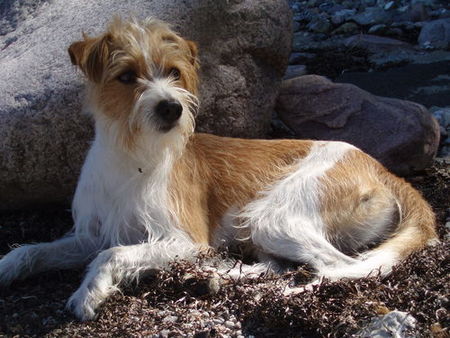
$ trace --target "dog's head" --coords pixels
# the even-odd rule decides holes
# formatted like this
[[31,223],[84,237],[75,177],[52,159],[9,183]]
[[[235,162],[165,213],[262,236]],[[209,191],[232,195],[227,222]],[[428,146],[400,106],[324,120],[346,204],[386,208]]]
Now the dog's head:
[[105,34],[95,37],[84,36],[82,41],[74,42],[69,48],[69,54],[73,64],[79,67],[89,80],[90,85],[89,92],[95,118],[101,120],[114,127],[121,141],[128,147],[132,147],[141,135],[164,138],[171,134],[187,135],[193,131],[193,116],[197,106],[198,65],[196,44],[179,36],[164,22],[154,19],[139,20],[133,19],[126,21],[115,17]]

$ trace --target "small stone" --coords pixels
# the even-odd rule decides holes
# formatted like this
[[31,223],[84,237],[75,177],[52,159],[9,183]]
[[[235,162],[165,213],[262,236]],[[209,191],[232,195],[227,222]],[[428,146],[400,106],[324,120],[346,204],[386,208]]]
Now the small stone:
[[308,0],[307,2],[307,6],[311,8],[314,7],[316,7],[318,5],[318,1],[316,0]]
[[318,33],[326,33],[330,31],[332,27],[328,19],[324,18],[318,18],[320,19],[310,22],[307,26],[307,27],[310,31]]
[[371,34],[381,34],[385,32],[387,27],[385,24],[378,24],[369,28],[368,33]]
[[356,14],[356,10],[354,9],[345,9],[338,11],[332,15],[331,20],[332,23],[336,25],[338,25],[348,20],[354,15]]
[[171,330],[164,329],[166,330],[162,330],[159,334],[159,337],[164,338],[165,338],[169,337],[170,331]]
[[356,24],[352,22],[348,22],[343,24],[332,32],[334,33],[332,34],[354,34],[358,32],[359,30],[359,26]]
[[408,11],[409,7],[409,5],[404,5],[406,6],[402,6],[397,9],[398,12],[400,13],[404,13]]
[[226,327],[230,329],[233,329],[235,327],[235,323],[234,323],[231,321],[227,321],[224,323],[225,327]]
[[353,17],[353,20],[359,24],[364,26],[373,25],[379,23],[384,23],[390,20],[390,14],[382,9],[383,8],[375,7],[367,7],[364,12],[358,14]]
[[389,2],[385,4],[383,8],[385,9],[383,10],[389,10],[393,8],[394,8],[395,2],[393,1],[389,1]]
[[376,0],[363,0],[362,2],[365,6],[369,6],[371,7],[375,5],[376,5]]
[[218,324],[222,324],[226,321],[222,318],[214,318],[213,321],[213,323],[217,325]]
[[178,321],[178,316],[169,316],[165,317],[162,321],[165,323],[174,323]]

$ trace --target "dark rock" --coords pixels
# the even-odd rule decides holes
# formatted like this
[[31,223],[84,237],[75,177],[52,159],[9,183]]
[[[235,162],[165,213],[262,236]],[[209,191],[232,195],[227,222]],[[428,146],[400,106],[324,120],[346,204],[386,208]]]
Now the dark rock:
[[313,59],[316,55],[312,53],[305,53],[295,52],[291,54],[289,60],[289,64],[301,64]]
[[313,50],[315,51],[323,49],[334,48],[338,48],[344,46],[346,39],[341,37],[332,37],[327,39],[323,39],[324,35],[315,33],[301,31],[294,34],[292,49],[293,52],[307,52]]
[[432,21],[425,23],[419,35],[418,42],[421,48],[428,49],[446,49],[450,48],[450,18],[445,19],[441,19]]
[[344,22],[348,20],[354,15],[356,14],[356,10],[354,9],[344,9],[337,12],[332,15],[331,20],[332,23],[336,25],[342,24]]
[[307,74],[306,67],[305,65],[289,65],[283,78],[284,80],[289,79]]
[[427,110],[421,105],[407,101],[375,96],[355,86],[347,84],[336,84],[323,77],[314,75],[307,75],[293,79],[283,81],[276,108],[280,118],[287,126],[295,132],[297,137],[305,139],[341,140],[354,144],[379,160],[391,170],[399,174],[409,174],[416,170],[421,170],[431,164],[438,148],[439,140],[439,125]]
[[346,23],[345,23],[340,26],[333,31],[333,34],[341,34],[345,35],[354,34],[358,32],[359,30],[359,26],[356,24],[352,22],[348,22]]
[[429,16],[424,4],[419,2],[420,3],[413,3],[411,7],[409,13],[410,20],[414,22],[418,22],[425,21],[429,19]]
[[315,20],[311,21],[307,26],[308,29],[313,32],[318,33],[327,33],[331,30],[332,26],[327,18],[323,17],[320,17]]
[[379,7],[369,7],[364,10],[364,12],[357,14],[352,18],[354,21],[360,25],[365,26],[377,24],[382,23],[387,23],[391,21],[391,15],[386,11]]
[[387,30],[387,25],[383,24],[378,24],[369,28],[368,33],[370,34],[379,35],[383,35]]
[[401,48],[406,49],[413,49],[413,46],[405,42],[398,40],[390,38],[383,37],[372,35],[363,34],[359,34],[353,36],[346,39],[345,44],[348,46],[356,46],[360,47],[365,48],[374,53],[378,53],[378,52]]

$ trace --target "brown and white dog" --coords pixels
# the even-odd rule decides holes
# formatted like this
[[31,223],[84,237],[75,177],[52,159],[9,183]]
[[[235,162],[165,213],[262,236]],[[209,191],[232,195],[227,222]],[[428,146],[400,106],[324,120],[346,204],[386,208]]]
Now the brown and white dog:
[[371,157],[348,143],[301,140],[247,140],[194,133],[194,117],[197,107],[198,62],[196,43],[185,40],[172,31],[167,24],[154,19],[125,21],[115,18],[105,34],[73,43],[68,50],[73,64],[78,66],[88,79],[88,105],[95,120],[96,136],[83,167],[73,202],[74,229],[65,237],[54,242],[21,246],[0,259],[0,285],[6,285],[19,278],[50,269],[68,269],[90,263],[84,280],[67,304],[82,321],[94,318],[96,308],[123,282],[151,270],[165,268],[174,259],[191,258],[206,248],[241,244],[251,248],[261,263],[241,269],[242,275],[250,275],[276,267],[277,258],[309,263],[320,276],[333,280],[389,273],[394,265],[411,253],[437,240],[434,214],[419,193],[403,180],[392,175]]

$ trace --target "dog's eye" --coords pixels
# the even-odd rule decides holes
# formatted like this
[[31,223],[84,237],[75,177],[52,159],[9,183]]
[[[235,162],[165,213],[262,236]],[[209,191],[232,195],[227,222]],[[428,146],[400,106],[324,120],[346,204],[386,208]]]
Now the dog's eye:
[[136,82],[137,76],[135,72],[130,70],[128,71],[127,71],[118,76],[117,80],[125,84],[132,84]]
[[179,80],[181,75],[180,72],[181,71],[177,68],[171,68],[169,73],[171,77],[172,77],[176,80]]

